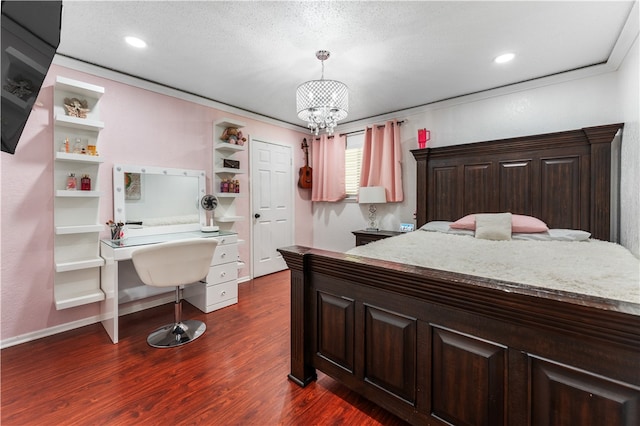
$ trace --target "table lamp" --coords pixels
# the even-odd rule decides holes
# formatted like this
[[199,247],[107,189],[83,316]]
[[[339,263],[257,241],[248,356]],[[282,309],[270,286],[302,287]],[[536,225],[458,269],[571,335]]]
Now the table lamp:
[[369,187],[359,187],[358,204],[370,204],[369,209],[369,219],[367,231],[378,231],[376,219],[376,208],[375,204],[386,203],[386,195],[385,188],[381,186],[373,186]]

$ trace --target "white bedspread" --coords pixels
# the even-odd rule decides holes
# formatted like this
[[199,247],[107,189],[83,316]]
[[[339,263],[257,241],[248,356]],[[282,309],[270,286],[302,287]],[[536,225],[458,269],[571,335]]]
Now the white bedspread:
[[381,240],[351,249],[346,253],[362,256],[421,266],[558,290],[636,303],[640,303],[640,261],[625,248],[617,244],[596,240],[578,242],[556,241],[490,241],[463,235],[454,235],[421,230]]

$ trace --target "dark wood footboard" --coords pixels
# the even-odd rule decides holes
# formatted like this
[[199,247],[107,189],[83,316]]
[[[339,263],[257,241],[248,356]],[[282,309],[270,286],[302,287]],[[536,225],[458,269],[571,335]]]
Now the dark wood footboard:
[[316,368],[412,424],[529,425],[637,425],[640,421],[640,305],[565,294],[475,277],[296,246],[280,250],[291,271],[291,380],[303,386],[315,379]]

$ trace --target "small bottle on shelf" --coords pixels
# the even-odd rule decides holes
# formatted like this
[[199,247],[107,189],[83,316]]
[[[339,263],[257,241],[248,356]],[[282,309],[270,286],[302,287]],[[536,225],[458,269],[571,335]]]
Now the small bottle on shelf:
[[235,183],[235,193],[239,193],[240,191],[239,180],[236,180]]
[[75,173],[69,173],[68,177],[67,178],[66,189],[69,190],[76,190],[77,188],[77,180],[75,176]]
[[78,154],[80,154],[82,150],[82,146],[80,138],[76,138],[73,150],[73,153]]
[[91,189],[91,180],[88,174],[85,174],[81,179],[81,190],[90,191]]
[[235,192],[235,182],[234,180],[230,180],[229,182],[228,191],[226,192],[233,193]]

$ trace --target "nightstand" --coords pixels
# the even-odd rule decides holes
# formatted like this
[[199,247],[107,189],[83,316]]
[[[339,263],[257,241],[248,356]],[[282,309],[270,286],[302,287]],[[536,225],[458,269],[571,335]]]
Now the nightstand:
[[381,230],[375,231],[361,230],[351,232],[355,235],[356,241],[356,246],[359,246],[367,244],[371,242],[390,237],[395,236],[402,234],[402,232],[398,231],[393,231]]

